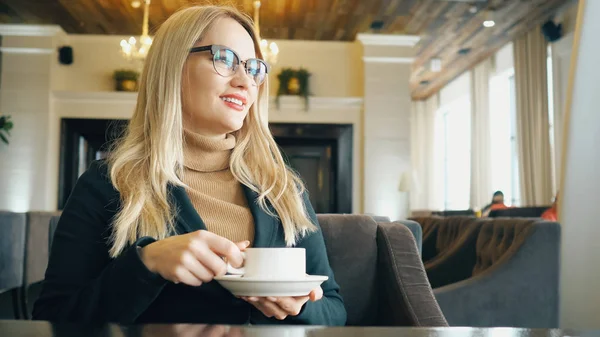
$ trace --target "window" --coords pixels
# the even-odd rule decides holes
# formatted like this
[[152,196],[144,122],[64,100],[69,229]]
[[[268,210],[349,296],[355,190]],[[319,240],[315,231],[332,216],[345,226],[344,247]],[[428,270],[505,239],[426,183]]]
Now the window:
[[490,121],[492,180],[492,189],[503,191],[505,198],[505,202],[515,206],[520,204],[519,167],[519,156],[517,139],[516,106],[516,95],[515,88],[514,69],[509,69],[492,77],[490,81]]
[[469,95],[465,95],[457,99],[440,109],[439,114],[442,120],[443,130],[443,147],[442,151],[443,165],[443,182],[444,208],[447,210],[460,210],[470,208],[470,200],[471,150],[471,116]]

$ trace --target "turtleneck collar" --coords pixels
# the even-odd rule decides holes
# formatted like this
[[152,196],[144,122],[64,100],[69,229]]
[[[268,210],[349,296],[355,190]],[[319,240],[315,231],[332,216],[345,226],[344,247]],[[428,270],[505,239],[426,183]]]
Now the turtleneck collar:
[[201,172],[214,172],[224,170],[228,168],[232,150],[235,146],[236,142],[235,136],[228,134],[222,139],[216,139],[204,136],[184,128],[184,166],[190,169]]

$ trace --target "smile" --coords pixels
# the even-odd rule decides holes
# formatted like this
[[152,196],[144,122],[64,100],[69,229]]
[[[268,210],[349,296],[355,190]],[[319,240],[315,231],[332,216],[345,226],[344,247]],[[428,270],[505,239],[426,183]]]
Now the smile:
[[242,101],[241,100],[230,97],[221,97],[221,98],[223,101],[232,103],[238,105],[238,106],[243,107],[244,105]]

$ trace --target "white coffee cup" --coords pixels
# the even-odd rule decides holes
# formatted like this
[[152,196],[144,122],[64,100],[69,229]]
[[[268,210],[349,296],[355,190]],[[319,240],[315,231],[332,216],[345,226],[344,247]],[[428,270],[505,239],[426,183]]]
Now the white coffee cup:
[[255,278],[275,280],[298,280],[306,277],[306,257],[304,248],[248,248],[243,252],[244,258],[244,266],[240,268],[234,268],[229,264],[227,264],[227,274],[241,275],[245,278]]

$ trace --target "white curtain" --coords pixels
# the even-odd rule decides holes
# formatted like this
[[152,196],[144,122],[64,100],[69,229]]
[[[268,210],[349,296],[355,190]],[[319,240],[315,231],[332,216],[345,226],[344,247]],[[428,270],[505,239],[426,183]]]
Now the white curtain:
[[437,163],[435,154],[436,148],[436,135],[440,134],[438,129],[436,116],[439,106],[439,95],[436,94],[425,101],[413,101],[411,109],[411,139],[410,137],[411,152],[412,178],[410,192],[410,210],[435,210],[443,208],[443,201],[436,188],[441,183],[440,174],[440,163]]
[[492,59],[490,58],[482,62],[471,70],[471,173],[470,204],[472,209],[477,209],[488,203],[491,195],[493,194],[492,187],[491,149],[490,128],[490,120],[489,97],[490,93],[489,82],[493,69]]
[[539,26],[523,36],[515,39],[514,47],[517,126],[517,137],[519,153],[519,170],[522,204],[526,206],[549,205],[553,197],[552,186],[551,148],[549,134],[548,97],[547,84],[547,45],[542,35]]

